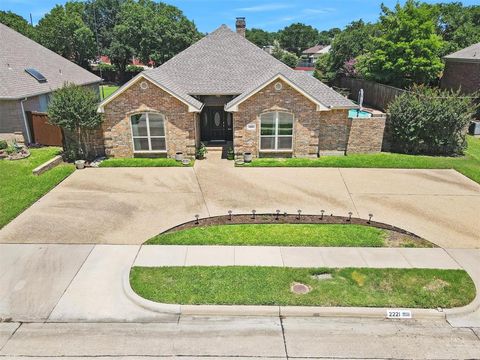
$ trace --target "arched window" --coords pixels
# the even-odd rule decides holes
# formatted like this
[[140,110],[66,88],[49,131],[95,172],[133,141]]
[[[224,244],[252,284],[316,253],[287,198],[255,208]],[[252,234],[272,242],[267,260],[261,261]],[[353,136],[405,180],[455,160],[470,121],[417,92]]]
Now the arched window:
[[147,112],[136,114],[131,116],[131,122],[133,142],[134,152],[151,152],[166,151],[165,120],[163,115],[157,113]]
[[291,150],[293,143],[293,115],[285,112],[269,112],[261,115],[260,118],[261,125],[260,138],[260,150]]

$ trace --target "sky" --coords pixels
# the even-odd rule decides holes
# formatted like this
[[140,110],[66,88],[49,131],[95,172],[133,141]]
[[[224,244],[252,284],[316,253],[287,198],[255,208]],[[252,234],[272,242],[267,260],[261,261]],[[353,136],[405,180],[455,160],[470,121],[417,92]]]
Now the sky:
[[[208,33],[214,30],[223,23],[234,27],[235,17],[241,16],[246,17],[247,28],[260,28],[270,31],[275,31],[283,28],[291,23],[300,22],[313,26],[320,30],[327,30],[334,27],[342,28],[350,22],[361,18],[365,21],[374,21],[378,18],[382,1],[370,0],[165,0],[165,2],[180,8],[188,18],[194,21],[200,31]],[[24,17],[29,20],[31,13],[34,24],[56,4],[63,4],[67,0],[0,0],[0,10],[10,10]],[[463,0],[464,5],[480,5],[480,0]],[[397,0],[382,0],[385,5],[392,7],[396,4]],[[430,3],[451,1],[445,0],[441,1],[425,1]]]

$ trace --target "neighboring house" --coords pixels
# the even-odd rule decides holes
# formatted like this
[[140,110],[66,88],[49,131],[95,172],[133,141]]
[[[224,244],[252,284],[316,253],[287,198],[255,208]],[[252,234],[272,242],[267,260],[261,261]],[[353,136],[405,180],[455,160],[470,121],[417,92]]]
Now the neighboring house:
[[[99,111],[104,113],[103,133],[106,155],[114,157],[154,156],[174,156],[177,151],[192,157],[200,142],[232,144],[237,155],[250,151],[255,156],[315,156],[330,153],[345,153],[349,139],[351,123],[348,117],[349,109],[358,108],[355,104],[326,85],[303,72],[296,72],[244,38],[245,23],[237,20],[237,34],[224,25],[157,68],[144,71],[123,86],[100,104]],[[367,136],[365,143],[372,142]]]
[[313,68],[316,61],[321,55],[326,54],[330,51],[331,47],[330,45],[317,45],[303,51],[302,53],[302,57],[307,59],[306,64],[310,64]]
[[445,67],[443,76],[441,80],[441,84],[442,88],[452,89],[456,90],[460,88],[463,93],[468,94],[476,92],[480,90],[480,43],[478,43],[451,54],[444,57],[445,63]]
[[98,90],[98,85],[102,80],[95,75],[4,25],[0,23],[0,138],[12,138],[14,133],[21,132],[26,142],[32,142],[31,132],[25,112],[32,111],[43,112],[47,110],[50,94],[55,90],[62,87],[66,83],[73,83],[80,85],[90,86]]

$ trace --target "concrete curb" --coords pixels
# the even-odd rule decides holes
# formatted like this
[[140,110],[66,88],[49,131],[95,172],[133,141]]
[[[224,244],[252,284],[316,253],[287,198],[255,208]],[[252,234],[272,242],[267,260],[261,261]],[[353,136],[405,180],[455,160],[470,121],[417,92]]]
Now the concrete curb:
[[[136,294],[131,287],[129,279],[129,270],[123,274],[123,288],[126,295],[133,303],[145,309],[153,312],[180,315],[227,316],[272,316],[295,317],[342,317],[375,318],[386,319],[387,308],[349,307],[330,307],[286,306],[256,306],[234,305],[192,305],[164,304],[151,301],[143,298]],[[410,310],[414,319],[446,319],[446,313],[440,310],[432,309],[402,309],[403,310]]]
[[32,171],[33,174],[38,176],[47,171],[55,167],[61,163],[63,162],[62,156],[60,155],[55,156],[55,157],[40,165],[34,169]]

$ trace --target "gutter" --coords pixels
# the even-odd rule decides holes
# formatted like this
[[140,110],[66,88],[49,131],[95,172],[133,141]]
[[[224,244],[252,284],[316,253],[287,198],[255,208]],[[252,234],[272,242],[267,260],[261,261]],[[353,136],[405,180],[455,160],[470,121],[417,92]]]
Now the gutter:
[[24,102],[28,100],[28,99],[26,96],[24,99],[20,101],[21,109],[25,127],[27,136],[27,144],[33,143],[32,142],[32,141],[29,127],[27,119],[24,108]]

